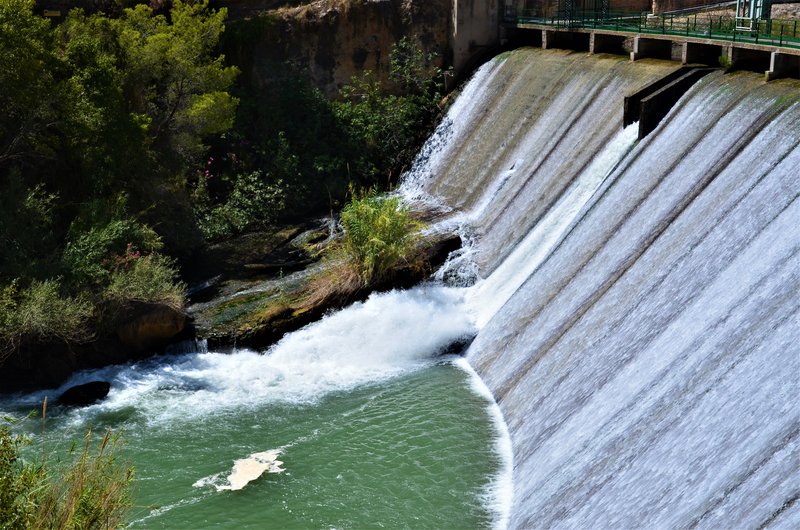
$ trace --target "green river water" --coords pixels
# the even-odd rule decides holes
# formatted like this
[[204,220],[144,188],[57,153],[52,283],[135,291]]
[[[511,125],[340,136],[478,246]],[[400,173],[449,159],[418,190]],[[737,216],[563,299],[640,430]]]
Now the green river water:
[[[488,480],[498,464],[490,449],[493,433],[485,407],[486,401],[469,390],[467,374],[450,365],[437,365],[383,383],[329,396],[314,405],[266,405],[235,410],[168,426],[148,425],[143,419],[124,422],[128,452],[137,469],[137,507],[133,513],[133,528],[476,528],[490,526],[491,518],[481,497]],[[228,474],[235,459],[272,448],[282,448],[280,457],[286,471],[281,474],[266,474],[240,491],[215,491],[215,477]]]
[[[460,316],[459,291],[436,288],[385,294],[331,316],[285,339],[266,354],[244,351],[233,354],[186,353],[80,374],[65,386],[95,379],[111,381],[112,389],[107,400],[83,409],[65,409],[53,401],[64,388],[0,400],[0,411],[20,416],[39,406],[46,395],[50,404],[43,442],[52,456],[66,455],[71,442],[80,442],[89,428],[98,434],[109,428],[123,433],[126,457],[136,467],[135,498],[130,527],[142,529],[263,528],[486,528],[502,526],[505,463],[495,405],[463,358],[438,358],[435,352],[471,330],[470,318]],[[277,449],[285,471],[265,474],[238,491],[224,490],[235,461]],[[30,419],[22,426],[35,437],[32,451],[41,447],[40,420]]]

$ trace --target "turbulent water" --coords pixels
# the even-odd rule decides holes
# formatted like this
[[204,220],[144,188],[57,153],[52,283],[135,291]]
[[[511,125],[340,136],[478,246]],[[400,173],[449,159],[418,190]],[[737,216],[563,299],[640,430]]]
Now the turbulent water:
[[[511,259],[521,274],[507,286],[508,275],[490,289],[514,292],[497,313],[491,309],[467,355],[499,402],[513,440],[514,494],[509,526],[517,528],[800,527],[800,297],[800,82],[789,80],[766,83],[754,73],[712,74],[694,86],[653,133],[624,153],[621,128],[622,99],[627,87],[641,83],[659,67],[560,52],[521,50],[480,70],[430,144],[411,183],[410,196],[431,195],[448,206],[468,212],[484,277],[504,269]],[[609,150],[623,154],[609,173],[589,177],[591,161],[616,158]]]
[[[137,478],[132,528],[240,528],[487,527],[502,525],[507,508],[508,450],[501,417],[488,391],[462,358],[436,356],[454,341],[472,337],[475,325],[464,310],[462,291],[428,284],[407,292],[387,292],[328,316],[316,324],[289,335],[265,353],[242,351],[229,355],[211,352],[183,353],[77,375],[67,386],[96,378],[110,381],[113,387],[106,401],[77,411],[52,405],[61,388],[0,401],[0,410],[20,416],[39,406],[47,395],[51,399],[44,437],[38,419],[25,424],[35,437],[34,452],[45,446],[57,459],[63,457],[72,440],[80,440],[88,428],[122,430],[126,444],[125,456],[135,465]],[[242,484],[231,477],[236,462],[266,455],[284,463],[235,492]]]
[[[460,93],[399,191],[422,209],[433,205],[441,216],[432,230],[459,230],[467,244],[426,284],[407,291],[379,294],[286,337],[267,352],[188,353],[77,376],[112,380],[109,400],[81,411],[54,411],[49,438],[77,438],[88,425],[123,428],[141,479],[133,528],[275,527],[550,528],[800,528],[800,229],[800,82],[787,80],[767,83],[753,73],[711,74],[694,86],[653,133],[638,143],[636,127],[622,129],[623,97],[676,68],[673,62],[646,62],[549,50],[519,50],[484,65]],[[267,474],[239,491],[226,491],[235,461],[266,452],[284,462],[285,471]],[[45,392],[0,402],[1,411],[20,412],[41,402]],[[450,346],[474,338],[463,360],[437,357]]]

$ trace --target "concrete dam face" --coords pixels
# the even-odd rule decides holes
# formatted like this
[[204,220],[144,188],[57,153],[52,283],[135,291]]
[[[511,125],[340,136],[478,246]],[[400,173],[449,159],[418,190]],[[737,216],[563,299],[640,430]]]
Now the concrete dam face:
[[481,299],[477,335],[466,355],[494,395],[505,418],[513,448],[513,497],[507,519],[510,528],[800,528],[800,123],[800,82],[793,80],[766,82],[757,74],[712,72],[698,82],[683,96],[654,131],[638,142],[634,127],[622,128],[623,97],[675,69],[674,63],[627,60],[551,50],[522,49],[496,58],[479,70],[461,92],[402,187],[406,195],[437,204],[447,222],[457,222],[472,242],[470,259],[482,280],[473,290]]

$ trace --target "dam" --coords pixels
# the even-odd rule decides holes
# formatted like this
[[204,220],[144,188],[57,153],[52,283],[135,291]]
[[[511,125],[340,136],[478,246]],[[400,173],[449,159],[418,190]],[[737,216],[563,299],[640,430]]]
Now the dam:
[[[427,230],[459,234],[464,243],[430,279],[410,289],[378,293],[285,336],[266,350],[212,351],[201,341],[154,358],[77,374],[61,388],[0,398],[1,414],[25,418],[16,423],[35,440],[29,450],[68,454],[69,441],[104,429],[123,430],[139,482],[129,528],[574,528],[800,528],[800,381],[800,231],[800,81],[788,78],[766,81],[763,73],[705,68],[643,129],[643,114],[625,110],[656,95],[665,79],[683,80],[682,65],[658,58],[537,47],[507,51],[483,65],[451,100],[449,110],[396,190],[431,221]],[[70,386],[95,380],[110,382],[108,399],[79,410],[51,401]],[[240,478],[243,463],[267,464],[283,463],[245,485]],[[50,397],[46,418],[25,417]]]
[[425,197],[462,213],[476,242],[474,259],[487,282],[510,262],[519,273],[492,287],[510,292],[500,307],[479,321],[479,330],[466,355],[494,395],[507,422],[513,447],[513,498],[509,519],[510,528],[795,528],[800,526],[800,345],[800,230],[800,83],[794,80],[764,81],[763,76],[748,72],[710,73],[696,83],[651,133],[639,141],[623,130],[623,96],[676,68],[675,63],[529,48],[498,57],[477,71],[430,142],[405,185],[408,196]]

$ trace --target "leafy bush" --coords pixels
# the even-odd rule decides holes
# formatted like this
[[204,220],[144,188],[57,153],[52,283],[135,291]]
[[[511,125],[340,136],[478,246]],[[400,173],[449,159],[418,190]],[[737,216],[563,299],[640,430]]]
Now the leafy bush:
[[153,254],[142,256],[130,251],[122,259],[115,271],[111,273],[110,283],[105,292],[105,297],[117,303],[132,301],[167,304],[176,309],[182,309],[187,287],[178,280],[178,274],[174,260],[158,254]]
[[399,265],[411,263],[419,238],[417,234],[422,225],[411,218],[409,210],[397,196],[378,195],[369,192],[353,199],[341,212],[341,223],[344,233],[342,240],[334,251],[342,257],[355,269],[365,285],[370,285],[384,278]]
[[95,450],[91,445],[91,431],[87,436],[81,452],[76,455],[70,452],[70,462],[62,466],[54,466],[43,456],[39,463],[26,462],[20,453],[32,442],[28,436],[12,433],[8,425],[1,425],[0,430],[0,525],[5,529],[108,529],[121,527],[131,503],[130,485],[133,478],[133,468],[120,460],[122,445],[121,439],[108,431]]
[[428,133],[428,128],[439,111],[437,94],[427,92],[403,96],[385,95],[379,82],[370,70],[359,76],[352,78],[350,84],[342,89],[342,101],[332,103],[337,117],[343,125],[352,144],[359,147],[355,151],[355,168],[359,171],[360,182],[383,184],[382,179],[392,183],[408,166]]
[[9,353],[22,342],[29,340],[44,341],[61,340],[72,343],[85,342],[92,337],[89,325],[94,312],[94,306],[82,296],[74,297],[62,296],[59,282],[55,280],[47,280],[42,282],[35,281],[27,288],[19,291],[16,281],[0,290],[0,357]]
[[129,246],[133,246],[144,251],[149,252],[160,250],[163,245],[158,235],[148,226],[129,219],[120,219],[111,221],[100,227],[92,227],[76,236],[71,240],[67,242],[63,258],[64,264],[71,275],[78,284],[84,286],[105,284],[109,278],[113,257],[123,254]]
[[212,208],[202,215],[199,221],[200,227],[205,237],[209,240],[215,240],[253,228],[265,228],[273,223],[284,207],[286,196],[286,190],[281,180],[272,182],[262,173],[257,171],[237,176],[232,191],[224,204]]

